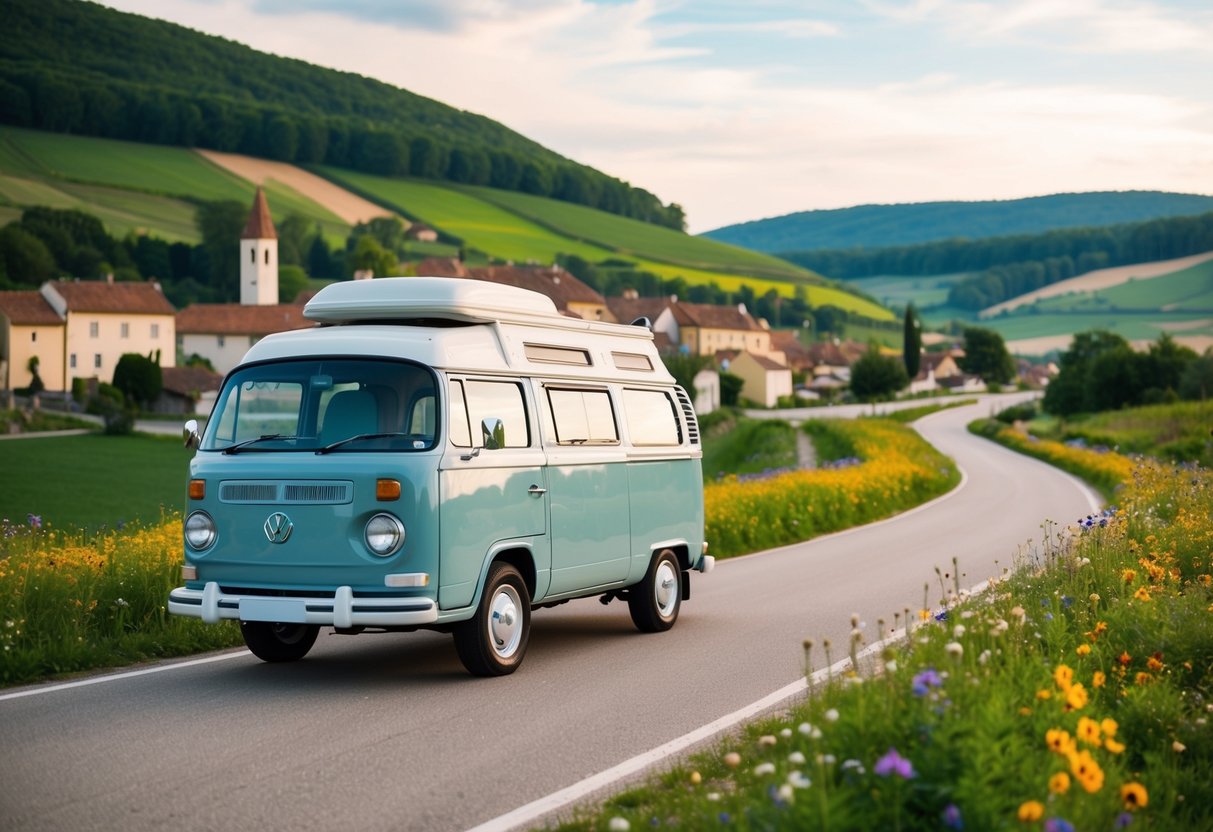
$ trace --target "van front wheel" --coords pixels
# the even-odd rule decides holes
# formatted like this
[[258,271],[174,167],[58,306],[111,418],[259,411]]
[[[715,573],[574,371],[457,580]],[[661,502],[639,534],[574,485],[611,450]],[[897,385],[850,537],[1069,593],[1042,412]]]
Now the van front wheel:
[[288,662],[303,658],[315,643],[320,629],[318,625],[276,623],[255,621],[240,621],[240,627],[245,643],[254,655],[266,662]]
[[490,568],[481,601],[473,618],[456,626],[453,633],[457,652],[466,669],[474,675],[487,677],[511,674],[521,664],[529,639],[530,609],[530,596],[524,579],[519,571],[510,563],[496,562]]
[[677,619],[682,594],[680,565],[673,552],[665,550],[654,558],[642,582],[630,588],[628,592],[629,611],[636,627],[643,632],[662,632],[670,629]]

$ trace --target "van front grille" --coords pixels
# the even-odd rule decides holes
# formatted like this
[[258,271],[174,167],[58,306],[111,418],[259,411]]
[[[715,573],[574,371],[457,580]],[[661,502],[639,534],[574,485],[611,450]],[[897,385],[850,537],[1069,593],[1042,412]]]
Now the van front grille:
[[353,495],[353,483],[348,481],[225,481],[220,483],[219,498],[221,502],[237,504],[298,504],[331,505],[351,503]]

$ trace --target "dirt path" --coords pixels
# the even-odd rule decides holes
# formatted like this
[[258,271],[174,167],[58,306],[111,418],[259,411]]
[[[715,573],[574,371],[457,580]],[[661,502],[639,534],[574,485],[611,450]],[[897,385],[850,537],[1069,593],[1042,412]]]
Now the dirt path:
[[257,184],[272,180],[287,186],[323,206],[351,225],[388,214],[383,208],[358,196],[323,178],[290,164],[254,158],[247,156],[201,149],[196,149],[197,153],[238,176]]
[[1213,259],[1213,251],[1182,258],[1097,270],[1053,284],[982,310],[979,316],[984,319],[1031,303],[1038,299],[1055,297],[1071,293],[1093,291],[1123,284],[1132,279],[1149,279],[1163,276],[1198,264]]

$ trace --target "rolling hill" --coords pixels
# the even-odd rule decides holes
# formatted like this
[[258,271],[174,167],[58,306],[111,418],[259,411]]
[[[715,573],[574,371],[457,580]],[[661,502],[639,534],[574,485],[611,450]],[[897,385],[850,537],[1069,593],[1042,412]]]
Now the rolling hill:
[[1061,194],[1006,201],[946,202],[881,205],[866,205],[834,210],[806,211],[734,225],[704,233],[708,238],[764,252],[778,253],[827,249],[874,248],[909,245],[951,239],[978,239],[1045,232],[1059,229],[1115,225],[1167,217],[1194,215],[1213,210],[1213,196],[1144,191]]

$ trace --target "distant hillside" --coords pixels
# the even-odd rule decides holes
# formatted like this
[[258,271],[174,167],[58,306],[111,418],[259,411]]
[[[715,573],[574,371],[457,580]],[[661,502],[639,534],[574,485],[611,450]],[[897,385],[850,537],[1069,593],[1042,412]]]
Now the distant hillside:
[[1008,201],[946,202],[861,206],[835,210],[808,211],[735,225],[704,233],[709,238],[768,253],[800,252],[821,249],[872,248],[909,245],[952,239],[975,239],[1039,233],[1060,229],[1113,225],[1167,217],[1193,215],[1213,210],[1213,196],[1146,191],[1061,194]]
[[371,79],[262,53],[237,43],[172,24],[73,0],[5,0],[0,36],[0,124],[158,144],[206,148],[304,164],[320,163],[382,175],[405,175],[537,194],[683,230],[683,211],[678,205],[663,206],[653,194],[563,157],[497,122]]

